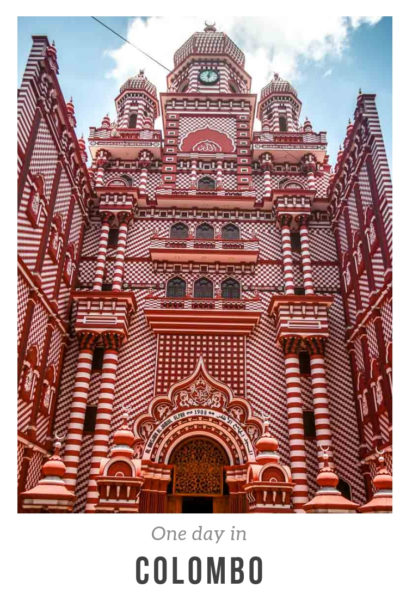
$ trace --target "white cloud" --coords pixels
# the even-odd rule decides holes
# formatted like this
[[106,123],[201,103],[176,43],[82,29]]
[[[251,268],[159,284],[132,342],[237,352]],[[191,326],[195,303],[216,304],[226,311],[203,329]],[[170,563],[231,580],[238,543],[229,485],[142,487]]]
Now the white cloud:
[[[263,17],[236,17],[226,16],[217,20],[217,29],[226,32],[246,54],[246,69],[252,77],[252,90],[257,93],[270,79],[274,71],[294,82],[302,77],[299,61],[321,61],[321,66],[326,66],[327,59],[340,59],[349,42],[351,32],[363,24],[373,25],[379,21],[381,17],[353,17],[311,16],[306,10],[304,16],[297,15],[292,19],[279,16]],[[173,53],[196,31],[202,31],[204,27],[204,17],[150,17],[146,22],[137,17],[130,23],[126,37],[134,44],[158,60],[170,69],[173,65]],[[156,85],[159,92],[166,90],[166,71],[125,43],[118,49],[108,53],[115,61],[115,68],[106,76],[115,78],[120,86],[128,77],[137,73],[140,68],[145,68],[146,76]],[[324,76],[328,76],[331,69],[327,68]]]
[[332,73],[332,69],[330,68],[328,69],[323,73],[322,77],[325,78],[331,75]]

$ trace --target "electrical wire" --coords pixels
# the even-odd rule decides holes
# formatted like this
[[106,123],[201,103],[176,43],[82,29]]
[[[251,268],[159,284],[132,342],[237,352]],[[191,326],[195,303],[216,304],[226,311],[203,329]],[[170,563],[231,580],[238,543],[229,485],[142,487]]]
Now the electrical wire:
[[171,70],[154,58],[136,46],[134,44],[124,37],[107,25],[97,18],[93,16],[91,16],[91,18],[113,33],[118,37],[130,45],[135,49],[140,52],[163,68],[169,72],[171,71]]

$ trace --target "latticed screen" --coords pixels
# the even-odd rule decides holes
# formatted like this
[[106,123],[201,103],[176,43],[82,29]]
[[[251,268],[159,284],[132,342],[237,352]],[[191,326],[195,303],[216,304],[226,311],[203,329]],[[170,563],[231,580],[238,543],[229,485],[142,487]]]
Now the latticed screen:
[[222,448],[210,440],[202,438],[194,438],[180,445],[174,452],[170,461],[174,466],[174,481],[173,490],[174,494],[183,495],[187,495],[214,496],[223,494],[223,467],[229,464],[227,457]]

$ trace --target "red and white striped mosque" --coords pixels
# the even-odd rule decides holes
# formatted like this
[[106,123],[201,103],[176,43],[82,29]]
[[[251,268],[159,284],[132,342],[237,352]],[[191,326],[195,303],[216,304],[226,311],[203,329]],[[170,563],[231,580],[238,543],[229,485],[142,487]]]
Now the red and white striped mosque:
[[[392,506],[391,445],[392,396],[391,287],[391,181],[374,95],[360,92],[334,168],[329,165],[326,132],[315,132],[310,118],[301,118],[302,103],[295,88],[276,73],[258,95],[252,92],[243,52],[212,24],[192,35],[174,54],[174,66],[160,95],[142,70],[122,84],[115,99],[115,113],[89,129],[88,144],[76,135],[73,101],[66,102],[59,86],[56,47],[44,36],[35,36],[18,97],[18,511],[27,512],[255,513],[260,512],[389,512]],[[154,129],[160,115],[163,130]],[[256,117],[261,130],[253,131]]]

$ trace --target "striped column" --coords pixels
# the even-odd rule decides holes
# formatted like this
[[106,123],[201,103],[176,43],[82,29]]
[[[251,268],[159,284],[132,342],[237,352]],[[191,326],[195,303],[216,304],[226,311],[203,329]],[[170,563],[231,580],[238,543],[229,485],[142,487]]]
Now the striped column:
[[191,189],[196,189],[197,175],[197,161],[196,159],[192,159],[191,164],[190,184]]
[[292,132],[295,131],[295,130],[292,113],[292,108],[289,104],[287,107],[286,105],[287,130],[288,132]]
[[223,189],[223,164],[222,160],[218,160],[217,162],[216,179],[216,189],[219,190]]
[[323,452],[320,447],[326,448],[331,462],[331,466],[333,466],[332,451],[332,436],[330,424],[329,404],[324,357],[324,346],[325,340],[320,338],[311,338],[306,341],[310,354],[311,372],[311,376],[314,410],[316,437],[318,448],[319,467],[322,468],[324,463],[322,458]]
[[120,224],[118,238],[118,243],[113,278],[112,291],[121,291],[122,287],[122,283],[124,270],[124,264],[126,245],[127,238],[128,222],[130,218],[130,214],[122,217],[122,221]]
[[148,170],[147,166],[143,166],[140,172],[139,192],[142,194],[146,193],[147,182],[148,176]]
[[293,264],[291,245],[290,228],[285,217],[281,221],[282,250],[283,256],[283,266],[285,289],[286,294],[294,294],[294,287]]
[[106,258],[108,243],[111,219],[111,215],[107,214],[102,214],[102,226],[101,230],[99,247],[97,257],[96,271],[95,272],[93,290],[96,291],[101,291],[104,277]]
[[118,353],[122,340],[122,335],[109,333],[103,335],[104,344],[105,350],[103,360],[102,374],[97,409],[96,421],[92,452],[91,466],[88,487],[86,507],[86,512],[94,512],[98,499],[96,476],[98,475],[101,459],[107,457],[108,453],[112,413],[114,398],[115,385],[118,362]]
[[107,153],[103,150],[102,149],[96,157],[96,162],[95,185],[98,186],[103,186],[104,184],[104,167],[107,161],[108,157],[108,153]]
[[310,169],[307,173],[307,185],[308,189],[313,190],[317,189],[316,188],[315,176],[313,170]]
[[313,277],[312,273],[311,258],[309,246],[308,225],[304,219],[300,227],[301,252],[302,262],[303,277],[305,292],[305,294],[314,294]]
[[75,488],[80,453],[82,442],[83,431],[87,401],[91,376],[92,364],[94,348],[98,337],[92,333],[86,333],[80,335],[80,347],[71,407],[70,412],[70,420],[66,440],[64,452],[64,462],[66,466],[66,473],[64,478],[67,486],[70,491],[74,492]]
[[300,341],[296,338],[281,339],[285,355],[285,374],[288,417],[289,444],[290,452],[291,470],[294,487],[292,499],[295,510],[301,510],[302,505],[308,501],[308,492],[306,459],[303,416],[303,405],[301,395],[301,390],[299,360],[297,352]]

